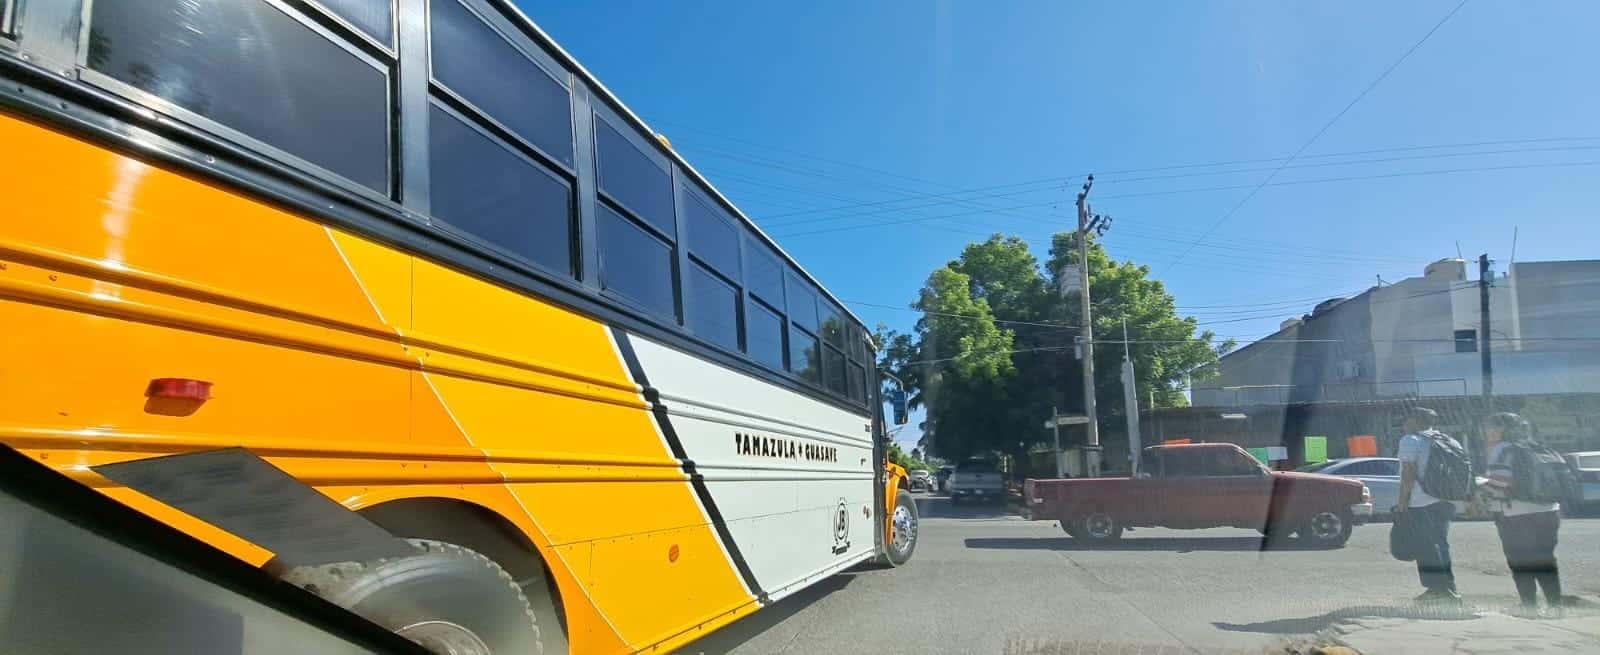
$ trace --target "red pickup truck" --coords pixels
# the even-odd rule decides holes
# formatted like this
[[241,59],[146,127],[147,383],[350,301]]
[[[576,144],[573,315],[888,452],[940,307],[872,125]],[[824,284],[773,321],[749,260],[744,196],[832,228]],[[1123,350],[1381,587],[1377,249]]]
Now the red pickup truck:
[[1315,546],[1340,547],[1349,539],[1354,524],[1371,516],[1370,493],[1360,481],[1314,474],[1270,471],[1233,443],[1153,446],[1141,453],[1139,475],[1131,478],[1030,479],[1025,482],[1024,497],[1033,520],[1059,520],[1065,531],[1076,539],[1093,542],[1116,540],[1127,527],[1209,528],[1227,526],[1256,529],[1272,539],[1295,534]]

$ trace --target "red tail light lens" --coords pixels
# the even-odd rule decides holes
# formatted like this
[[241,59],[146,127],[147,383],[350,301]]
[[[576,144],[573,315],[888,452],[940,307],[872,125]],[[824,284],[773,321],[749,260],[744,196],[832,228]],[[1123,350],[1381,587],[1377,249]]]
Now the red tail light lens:
[[203,401],[210,398],[209,394],[212,383],[200,380],[177,378],[158,378],[150,381],[146,391],[146,396],[150,398],[164,398]]

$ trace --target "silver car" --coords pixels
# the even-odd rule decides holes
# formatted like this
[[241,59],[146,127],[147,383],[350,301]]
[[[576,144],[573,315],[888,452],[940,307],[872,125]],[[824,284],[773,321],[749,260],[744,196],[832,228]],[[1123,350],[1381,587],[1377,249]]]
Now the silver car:
[[1570,514],[1580,514],[1594,504],[1600,502],[1600,451],[1571,452],[1564,455],[1574,470],[1581,488],[1579,497],[1572,499],[1570,506],[1565,508]]
[[1400,465],[1398,459],[1385,457],[1354,457],[1356,458],[1336,459],[1301,467],[1296,471],[1330,475],[1359,480],[1365,484],[1370,492],[1375,516],[1389,515],[1398,500]]

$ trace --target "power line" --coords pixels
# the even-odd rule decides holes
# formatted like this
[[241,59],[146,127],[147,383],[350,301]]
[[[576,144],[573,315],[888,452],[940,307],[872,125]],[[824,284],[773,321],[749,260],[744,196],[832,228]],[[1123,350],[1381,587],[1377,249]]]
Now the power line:
[[900,306],[848,300],[841,300],[845,303],[853,305],[888,309],[926,314],[930,315],[978,320],[989,320],[998,324],[1008,324],[1038,326],[1065,329],[1077,329],[1081,326],[1055,323],[1023,321],[999,319],[987,316],[938,312]]
[[[931,198],[939,198],[1000,189],[1013,189],[1024,186],[1037,186],[1028,193],[1051,190],[1059,186],[1064,179],[1080,177],[1088,173],[1080,173],[1074,175],[1045,177],[1025,181],[968,188],[935,194],[926,194],[918,198],[905,198],[858,202],[851,204],[764,216],[763,221],[795,215],[826,212]],[[1302,154],[1295,160],[1316,159],[1371,154],[1507,145],[1600,140],[1600,136],[1556,136],[1519,139],[1506,139],[1444,144],[1415,145],[1326,153]],[[805,158],[844,166],[946,188],[951,186],[924,179],[806,153],[720,134],[675,122],[699,133],[761,148],[789,152]],[[1288,157],[1270,157],[1141,167],[1104,171],[1100,175],[1111,176],[1131,173],[1154,172],[1192,168],[1210,168],[1246,164],[1280,162],[1289,161]],[[774,167],[783,167],[785,162],[743,154],[747,158],[772,162]],[[1497,153],[1444,153],[1438,156],[1468,156],[1476,154],[1497,154]],[[1106,182],[1128,181],[1111,178]],[[696,146],[684,146],[692,150]]]
[[[1212,335],[1213,342],[1200,339],[1157,340],[1141,339],[1097,339],[1092,342],[1097,345],[1105,344],[1114,345],[1128,344],[1135,345],[1184,345],[1191,344],[1211,346],[1220,345],[1220,341],[1233,340],[1241,347],[1265,343],[1270,345],[1329,344],[1351,343],[1352,340],[1330,339],[1277,339],[1268,337],[1252,340],[1241,340],[1231,337],[1225,338]],[[907,361],[901,365],[932,364],[958,360],[964,357],[998,354],[1024,354],[1042,352],[1058,352],[1076,348],[1078,344],[1057,346],[1044,346],[1022,349],[970,353],[953,357]],[[1490,338],[1490,341],[1592,342],[1600,342],[1600,337],[1568,337],[1500,338]],[[1454,338],[1429,338],[1425,339],[1387,339],[1353,340],[1362,343],[1455,343]]]
[[1441,153],[1360,159],[1341,161],[1290,164],[1279,167],[1268,167],[1199,172],[1125,178],[1106,179],[1106,183],[1121,183],[1188,178],[1192,177],[1213,176],[1293,169],[1317,168],[1379,163],[1386,163],[1464,157],[1474,157],[1512,154],[1583,151],[1600,150],[1600,146],[1587,145],[1535,148],[1515,148],[1495,150]]
[[1315,142],[1425,43],[1447,22],[1467,4],[1467,0],[1462,0],[1457,5],[1434,25],[1422,38],[1417,41],[1354,98],[1319,129],[1281,164],[1219,218],[1210,225],[1203,236],[1176,258],[1163,267],[1162,272],[1169,270],[1184,259],[1193,248],[1205,240],[1218,227],[1228,220],[1263,188],[1269,184],[1279,173]]
[[[1273,182],[1263,186],[1287,186],[1436,175],[1530,169],[1584,167],[1600,165],[1600,160],[1589,161],[1473,167],[1325,178]],[[837,227],[775,235],[787,238],[921,222],[932,220],[970,215],[978,212],[959,212],[957,213]],[[1142,197],[1250,188],[1254,185],[1231,185],[1191,189],[1135,193],[1100,197],[1102,199]],[[1054,205],[1059,203],[1054,201],[1013,206],[1005,209],[1016,209]]]
[[[1269,171],[1275,175],[1287,169],[1315,168],[1466,157],[1482,157],[1506,154],[1583,151],[1600,150],[1599,145],[1533,148],[1516,148],[1482,151],[1441,153],[1297,164],[1285,163],[1277,167],[1191,172],[1128,178],[1110,178],[1102,181],[1109,184],[1163,180]],[[985,206],[976,204],[975,200],[1013,197],[1053,190],[1056,185],[1052,182],[1047,186],[1037,186],[1030,183],[1019,183],[1031,187],[1002,193],[989,193],[966,198],[955,197],[965,192],[930,194],[900,189],[896,192],[912,194],[900,198],[863,203],[858,206],[874,206],[921,200],[936,200],[923,204],[888,207],[844,214],[774,222],[775,215],[769,215],[762,220],[763,225],[772,228],[821,223],[889,213],[946,206],[957,203],[969,206]],[[825,174],[812,174],[830,179],[849,179]],[[1231,188],[1249,188],[1254,185],[1239,185]],[[849,205],[831,209],[820,209],[816,212],[840,209]],[[814,212],[791,212],[791,215]],[[774,164],[775,168],[788,168]]]

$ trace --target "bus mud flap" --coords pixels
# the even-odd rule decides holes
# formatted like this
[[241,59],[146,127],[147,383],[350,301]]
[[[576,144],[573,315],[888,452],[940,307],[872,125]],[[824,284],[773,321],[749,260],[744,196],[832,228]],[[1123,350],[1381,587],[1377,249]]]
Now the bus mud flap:
[[416,553],[411,545],[303,483],[244,448],[227,448],[144,459],[92,467],[94,472],[273,552],[272,568],[310,567],[340,562],[364,562]]

